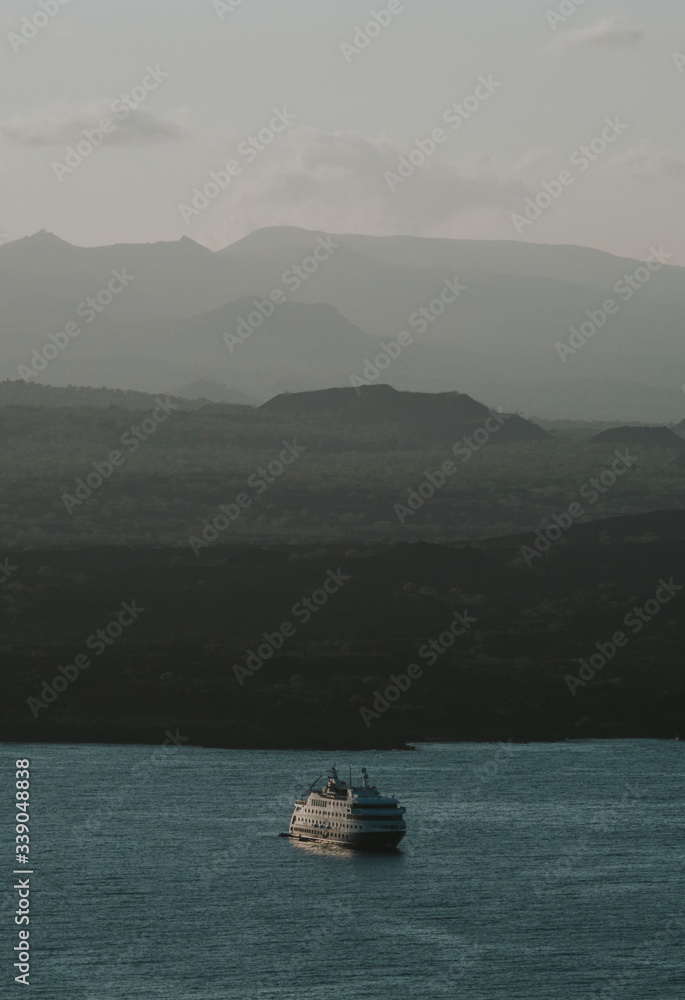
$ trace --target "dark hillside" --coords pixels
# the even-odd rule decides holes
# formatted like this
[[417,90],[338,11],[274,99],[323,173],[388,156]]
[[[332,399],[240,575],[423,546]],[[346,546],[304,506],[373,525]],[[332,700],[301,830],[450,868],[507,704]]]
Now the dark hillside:
[[649,447],[685,449],[685,442],[672,430],[665,426],[621,426],[602,431],[590,440],[594,443],[613,443]]
[[[685,637],[685,514],[665,512],[636,523],[617,521],[602,545],[586,535],[593,525],[577,527],[544,555],[527,562],[522,545],[534,546],[534,535],[473,546],[449,547],[421,543],[392,546],[287,546],[208,548],[197,558],[186,549],[81,549],[8,553],[11,575],[0,588],[3,690],[0,726],[1,739],[159,742],[167,728],[178,729],[195,744],[262,747],[393,747],[420,740],[556,740],[597,737],[636,738],[685,736],[685,673],[681,654]],[[125,601],[145,610],[98,656],[88,639],[115,619]],[[44,709],[26,699],[51,696],[46,687],[82,653],[92,662]],[[414,661],[424,672],[386,709],[378,698]],[[457,615],[467,624],[456,641],[447,631]],[[378,715],[363,719],[360,708],[375,709]],[[277,635],[287,622],[291,627],[283,641]],[[431,651],[430,640],[438,640],[439,655]],[[333,581],[324,597],[324,581]]]
[[[400,392],[387,385],[370,385],[353,388],[337,388],[301,393],[286,393],[273,398],[259,408],[261,413],[297,420],[323,420],[343,424],[386,425],[405,426],[411,429],[414,436],[434,441],[448,438],[460,432],[476,429],[492,418],[493,410],[460,392],[438,393]],[[500,414],[502,425],[497,434],[497,440],[542,440],[550,438],[549,434],[533,423],[516,415]]]

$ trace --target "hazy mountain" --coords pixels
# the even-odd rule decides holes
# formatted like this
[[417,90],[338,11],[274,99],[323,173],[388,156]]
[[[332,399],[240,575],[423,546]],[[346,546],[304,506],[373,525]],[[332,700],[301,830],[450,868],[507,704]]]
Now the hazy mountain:
[[[641,264],[587,248],[567,246],[540,246],[510,242],[463,241],[401,237],[333,236],[342,247],[292,295],[302,301],[327,301],[354,324],[378,336],[395,336],[404,328],[414,335],[409,373],[393,370],[379,379],[401,387],[437,390],[457,388],[494,401],[505,391],[504,406],[550,416],[561,415],[555,404],[559,390],[563,393],[563,416],[638,418],[643,394],[652,420],[679,418],[685,404],[679,390],[685,379],[681,319],[685,306],[685,271],[665,265],[635,292],[624,282]],[[274,287],[282,270],[292,265],[321,234],[289,229],[269,229],[256,232],[221,252],[231,261],[248,260],[265,274],[266,286]],[[409,320],[439,294],[445,278],[457,279],[468,289],[421,333]],[[618,311],[578,350],[561,358],[556,343],[569,343],[572,331],[589,319],[611,297]],[[620,386],[606,411],[598,381]],[[574,406],[574,397],[583,395],[582,405]],[[621,281],[622,297],[613,289]],[[628,394],[625,382],[635,387]]]
[[[137,322],[169,316],[189,316],[214,307],[250,289],[241,289],[235,282],[228,288],[224,279],[225,270],[212,252],[185,236],[178,241],[149,244],[121,244],[87,248],[72,246],[51,233],[42,232],[0,247],[0,280],[7,278],[18,283],[18,292],[28,287],[37,288],[46,297],[78,303],[107,285],[112,271],[124,268],[133,278],[123,295],[117,296],[108,310],[114,317]],[[59,317],[47,322],[45,332],[59,325]],[[0,288],[5,292],[4,280]]]
[[[157,406],[157,395],[129,390],[79,386],[57,387],[24,382],[23,380],[0,382],[0,407],[13,406],[46,408],[81,407],[103,409],[113,406],[137,411],[150,410]],[[206,403],[206,399],[183,398],[179,394],[171,397],[171,401],[184,409],[199,409]]]
[[[186,237],[177,242],[80,248],[44,232],[0,247],[1,340],[0,371],[9,379],[70,322],[79,320],[78,307],[106,287],[114,271],[131,276],[125,287],[36,378],[52,384],[98,384],[158,392],[201,379],[216,380],[252,397],[266,399],[287,387],[303,390],[349,385],[403,329],[413,338],[390,364],[367,369],[366,382],[389,383],[403,390],[468,392],[497,407],[553,418],[679,421],[685,408],[685,358],[682,351],[682,316],[685,312],[685,269],[665,265],[653,272],[632,261],[582,247],[484,241],[333,235],[285,227],[262,229],[215,254]],[[269,313],[274,299],[279,302],[262,322],[242,327],[245,342],[223,342],[256,308]],[[609,298],[615,302],[615,313],[602,320],[602,311]],[[635,290],[624,279],[638,273]]]

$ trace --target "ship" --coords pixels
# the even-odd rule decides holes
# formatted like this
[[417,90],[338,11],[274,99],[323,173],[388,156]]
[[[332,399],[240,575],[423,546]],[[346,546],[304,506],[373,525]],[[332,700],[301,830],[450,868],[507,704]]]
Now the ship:
[[295,840],[321,842],[363,850],[390,850],[396,848],[406,833],[405,810],[395,797],[381,795],[376,787],[370,784],[366,768],[361,768],[362,784],[353,785],[351,771],[349,782],[341,780],[334,766],[330,772],[326,786],[314,790],[315,781],[305,797],[296,799],[288,833],[283,835]]

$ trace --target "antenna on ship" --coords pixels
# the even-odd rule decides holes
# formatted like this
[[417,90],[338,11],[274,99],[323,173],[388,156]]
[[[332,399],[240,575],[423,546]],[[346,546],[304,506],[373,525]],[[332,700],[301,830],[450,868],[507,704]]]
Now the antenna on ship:
[[321,778],[324,775],[320,775],[315,781],[311,783],[312,784],[308,787],[306,795],[307,794],[309,794],[314,788],[314,787]]

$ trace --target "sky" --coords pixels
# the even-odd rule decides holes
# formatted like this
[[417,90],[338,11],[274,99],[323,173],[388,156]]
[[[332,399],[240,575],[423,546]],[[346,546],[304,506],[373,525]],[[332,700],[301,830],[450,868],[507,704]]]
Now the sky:
[[326,231],[579,244],[642,260],[659,245],[685,266],[683,195],[685,191],[685,10],[681,0],[611,0],[312,0],[3,0],[0,21],[0,231],[5,242],[45,229],[79,246],[179,239],[184,234],[216,250],[261,227],[286,225]]

